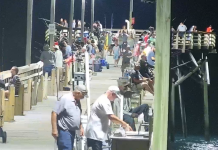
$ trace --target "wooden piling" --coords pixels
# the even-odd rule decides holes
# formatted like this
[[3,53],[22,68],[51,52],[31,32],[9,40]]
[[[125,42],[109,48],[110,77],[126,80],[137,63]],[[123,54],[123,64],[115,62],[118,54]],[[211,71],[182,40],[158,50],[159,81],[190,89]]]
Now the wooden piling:
[[167,148],[167,140],[168,118],[168,113],[169,91],[169,84],[170,62],[170,47],[171,49],[170,43],[171,33],[170,35],[171,25],[171,0],[158,0],[156,5],[156,20],[157,30],[156,28],[157,36],[156,48],[155,59],[156,59],[155,64],[155,97],[154,104],[155,102],[154,109],[154,118],[153,145],[152,149],[155,150],[166,150]]

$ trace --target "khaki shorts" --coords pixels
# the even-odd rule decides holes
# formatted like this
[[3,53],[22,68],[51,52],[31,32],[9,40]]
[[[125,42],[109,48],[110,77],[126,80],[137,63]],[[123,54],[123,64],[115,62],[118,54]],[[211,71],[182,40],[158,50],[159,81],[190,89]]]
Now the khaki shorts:
[[142,82],[144,83],[137,84],[136,87],[138,90],[142,90],[144,85],[148,84],[148,82]]
[[121,69],[121,70],[123,73],[125,69],[131,66],[129,65],[131,64],[122,64]]

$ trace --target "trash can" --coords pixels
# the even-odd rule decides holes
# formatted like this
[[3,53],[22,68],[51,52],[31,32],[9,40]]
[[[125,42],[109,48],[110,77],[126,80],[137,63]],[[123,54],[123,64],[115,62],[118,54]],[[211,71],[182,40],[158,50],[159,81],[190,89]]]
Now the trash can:
[[101,63],[97,62],[95,62],[94,65],[94,72],[102,72],[102,70]]

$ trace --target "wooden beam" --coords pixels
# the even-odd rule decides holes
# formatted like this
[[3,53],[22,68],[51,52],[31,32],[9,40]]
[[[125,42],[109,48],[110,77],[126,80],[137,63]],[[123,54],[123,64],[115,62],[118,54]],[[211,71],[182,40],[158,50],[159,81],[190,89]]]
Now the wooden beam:
[[154,116],[153,145],[152,149],[155,150],[165,150],[167,149],[168,117],[168,112],[169,90],[169,84],[170,62],[170,40],[171,36],[170,32],[171,26],[171,0],[158,0],[156,6],[156,30],[157,34],[156,51],[155,56],[156,60],[155,65],[155,85]]

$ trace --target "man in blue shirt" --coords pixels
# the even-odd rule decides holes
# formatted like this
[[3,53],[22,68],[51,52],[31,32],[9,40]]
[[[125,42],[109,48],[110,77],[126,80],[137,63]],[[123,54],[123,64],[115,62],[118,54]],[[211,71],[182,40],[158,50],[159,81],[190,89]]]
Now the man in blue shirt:
[[72,56],[72,51],[71,46],[70,46],[68,41],[66,39],[65,43],[66,47],[66,54],[68,59],[70,56]]
[[154,66],[155,66],[155,47],[152,47],[152,51],[151,49],[147,54],[147,61],[149,65]]

